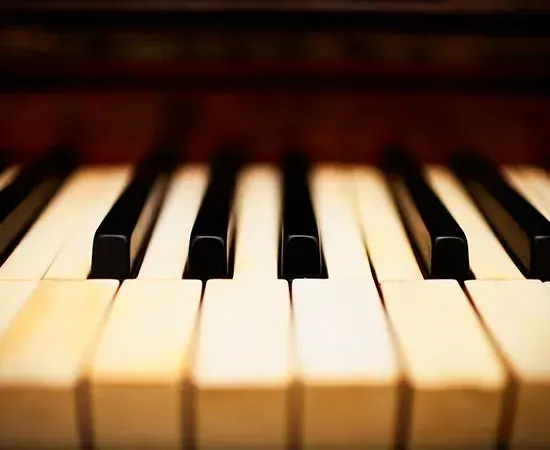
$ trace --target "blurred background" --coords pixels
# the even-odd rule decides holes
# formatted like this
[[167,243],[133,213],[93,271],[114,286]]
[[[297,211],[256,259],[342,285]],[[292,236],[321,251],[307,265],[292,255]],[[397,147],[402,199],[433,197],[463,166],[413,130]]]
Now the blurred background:
[[457,147],[473,147],[504,162],[530,162],[540,160],[550,146],[550,102],[548,98],[550,69],[550,1],[415,1],[399,0],[307,2],[273,1],[70,1],[3,1],[0,14],[0,149],[18,160],[29,159],[60,141],[68,141],[89,161],[113,162],[136,159],[150,147],[163,123],[166,102],[177,100],[182,128],[186,136],[181,149],[186,159],[199,160],[208,158],[214,146],[229,141],[242,147],[251,159],[275,158],[284,147],[301,147],[316,160],[373,161],[385,145],[401,142],[423,160],[440,160]]

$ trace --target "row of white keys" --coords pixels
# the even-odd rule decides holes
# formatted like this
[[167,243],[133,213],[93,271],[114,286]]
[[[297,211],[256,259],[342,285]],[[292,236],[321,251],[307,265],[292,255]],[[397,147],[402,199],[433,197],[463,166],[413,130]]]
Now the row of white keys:
[[354,177],[357,207],[360,215],[360,222],[368,251],[378,282],[391,281],[401,281],[422,280],[423,276],[410,243],[386,182],[381,171],[373,166],[364,166],[355,170],[349,175]]
[[[480,317],[455,281],[387,282],[381,284],[388,319],[368,281],[332,280],[294,280],[292,290],[295,317],[292,322],[288,287],[285,281],[214,280],[207,284],[202,310],[199,315],[200,282],[192,280],[134,280],[124,283],[108,313],[118,283],[109,281],[40,281],[35,291],[33,282],[0,282],[3,321],[0,345],[0,442],[10,445],[72,447],[86,437],[81,421],[90,420],[85,397],[90,396],[91,426],[98,447],[177,447],[194,435],[198,448],[284,448],[292,437],[301,441],[304,448],[318,448],[320,443],[340,449],[361,447],[392,448],[403,401],[399,381],[403,370],[411,396],[407,440],[410,448],[492,448],[498,437],[511,443],[511,449],[550,445],[550,434],[545,420],[550,412],[550,284],[536,281],[469,281],[465,284]],[[505,409],[511,376],[517,387],[510,409]],[[292,399],[292,379],[298,379],[300,396]],[[498,429],[502,417],[510,429]],[[84,381],[89,381],[90,391],[81,388]]]
[[131,173],[131,167],[126,166],[116,167],[105,168],[101,176],[101,181],[93,197],[81,205],[75,205],[75,214],[82,214],[83,216],[71,237],[61,248],[44,276],[45,279],[79,279],[83,280],[88,277],[91,267],[93,241],[96,230],[109,210],[116,201],[130,179]]
[[[116,298],[90,367],[91,402],[95,443],[100,448],[118,447],[131,448],[180,448],[182,443],[188,444],[193,434],[199,448],[284,448],[289,438],[287,417],[291,376],[290,331],[290,301],[287,283],[282,280],[265,281],[217,280],[208,282],[199,316],[201,282],[192,280],[139,280],[125,281]],[[190,408],[194,409],[194,420],[191,424]]]
[[89,166],[85,166],[74,173],[55,196],[17,246],[0,268],[0,279],[31,280],[37,280],[43,277],[63,244],[71,235],[76,226],[86,220],[88,212],[87,207],[100,190],[104,180],[104,168]]
[[374,284],[366,247],[362,239],[358,221],[359,217],[355,207],[353,185],[348,176],[349,172],[337,166],[321,165],[313,169],[310,178],[312,199],[327,269],[328,277],[334,279],[358,279],[369,280]]
[[181,279],[186,266],[191,232],[203,195],[208,183],[209,174],[206,166],[197,165],[195,166],[186,166],[178,170],[174,175],[155,226],[140,268],[137,278],[142,279]]
[[[389,448],[392,442],[397,406],[397,368],[380,300],[369,283],[325,280],[293,282],[297,355],[292,354],[290,298],[286,282],[281,280],[215,280],[207,284],[197,331],[197,344],[193,358],[189,360],[189,347],[200,294],[200,284],[192,281],[153,282],[137,280],[125,283],[118,295],[98,347],[91,371],[92,399],[96,442],[100,447],[112,445],[127,446],[149,443],[171,448],[188,439],[181,427],[189,424],[188,418],[182,416],[194,399],[195,416],[194,433],[198,448],[286,448],[291,438],[290,419],[302,424],[299,431],[306,448],[317,448],[320,442],[334,444],[345,442],[351,445],[374,444]],[[293,355],[298,361],[298,374],[305,390],[303,418],[288,416],[291,406],[291,382],[293,378]],[[189,378],[196,391],[192,398],[184,387]]]
[[236,192],[234,206],[234,219],[236,226],[234,266],[233,279],[252,279],[256,278],[277,279],[278,273],[278,257],[282,208],[281,202],[282,190],[279,170],[273,166],[254,165],[244,170],[239,177]]
[[441,166],[428,166],[425,171],[426,177],[433,190],[461,227],[465,233],[468,243],[470,267],[476,279],[499,280],[517,280],[525,278],[504,249],[476,206],[463,189],[458,181],[449,170]]

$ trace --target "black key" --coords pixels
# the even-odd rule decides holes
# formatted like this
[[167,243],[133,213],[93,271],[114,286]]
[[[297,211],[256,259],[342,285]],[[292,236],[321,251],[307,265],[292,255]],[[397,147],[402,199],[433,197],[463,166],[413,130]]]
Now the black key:
[[461,228],[427,183],[419,166],[403,151],[395,149],[387,152],[385,159],[387,175],[391,189],[416,252],[424,267],[426,278],[466,280],[469,275],[469,255],[467,239]]
[[463,152],[453,156],[451,166],[457,176],[461,181],[507,250],[523,271],[526,277],[550,281],[550,222],[503,178],[496,167],[489,161],[471,152]]
[[73,154],[65,149],[54,149],[38,160],[24,166],[11,182],[0,192],[0,261],[4,261],[27,230],[37,218],[61,186],[66,178],[77,165]]
[[280,257],[280,277],[289,280],[299,278],[321,278],[323,274],[323,262],[320,238],[310,194],[308,174],[308,164],[306,159],[296,154],[288,154],[283,161],[283,218]]
[[228,152],[221,154],[214,159],[210,175],[210,181],[204,196],[191,232],[186,277],[204,280],[215,278],[230,278],[231,264],[231,246],[233,235],[232,225],[231,221],[236,181],[240,165],[240,160],[236,154]]
[[116,279],[121,280],[133,277],[137,270],[142,256],[151,233],[165,193],[170,169],[174,164],[170,157],[162,152],[154,152],[138,166],[130,182],[105,217],[96,231],[93,243],[92,260],[90,278],[103,279]]

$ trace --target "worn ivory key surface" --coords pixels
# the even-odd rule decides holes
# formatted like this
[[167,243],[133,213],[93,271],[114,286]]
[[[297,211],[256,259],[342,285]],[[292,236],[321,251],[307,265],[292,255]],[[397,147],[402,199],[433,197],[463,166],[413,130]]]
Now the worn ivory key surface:
[[[106,168],[99,176],[101,180],[93,197],[83,205],[86,210],[79,224],[75,228],[74,233],[61,248],[44,276],[45,279],[79,279],[84,280],[88,277],[91,268],[93,239],[97,228],[126,185],[131,173],[130,167],[125,166],[119,167]],[[76,211],[78,206],[74,205]]]
[[529,166],[503,166],[501,170],[506,179],[510,184],[514,188],[542,214],[548,219],[550,219],[550,204],[548,203],[550,192],[546,192],[550,183],[547,175],[541,168]]
[[287,282],[283,280],[209,280],[206,286],[197,336],[198,342],[192,369],[192,380],[195,387],[195,434],[197,447],[201,449],[217,450],[222,449],[286,449],[289,438],[288,422],[289,395],[291,378],[290,329],[290,299]]
[[529,184],[538,195],[539,198],[544,201],[544,206],[541,208],[545,211],[543,213],[547,217],[545,213],[550,212],[550,175],[548,171],[541,167],[527,165],[521,166],[513,170],[518,172],[518,176]]
[[369,255],[376,275],[379,282],[390,281],[423,280],[423,276],[408,238],[406,232],[381,171],[371,166],[360,167],[353,171],[357,206],[359,211],[359,218]]
[[165,199],[155,226],[137,277],[139,279],[182,279],[187,260],[191,230],[208,182],[209,177],[207,167],[198,165],[196,166],[186,166],[175,173]]
[[550,447],[550,428],[547,421],[550,416],[550,283],[542,283],[536,280],[501,282],[479,281],[466,281],[466,288],[489,333],[509,366],[516,387],[511,407],[507,412],[506,420],[509,425],[501,439],[508,440],[510,449],[541,449]]
[[7,330],[33,290],[36,286],[36,282],[26,281],[0,281],[0,342],[3,334]]
[[130,280],[124,282],[115,299],[92,361],[90,372],[90,385],[95,443],[99,448],[146,448],[157,449],[180,448],[183,443],[187,443],[191,434],[188,411],[191,404],[188,375],[189,359],[201,294],[201,282],[197,280]]
[[236,226],[234,271],[233,278],[238,279],[260,278],[277,279],[278,273],[277,269],[282,208],[281,203],[282,190],[281,186],[280,175],[275,167],[258,165],[247,168],[239,178],[235,201],[235,218]]
[[346,169],[328,165],[319,165],[311,173],[311,188],[312,198],[328,274],[329,278],[347,279],[360,278],[371,280],[374,285],[366,248],[361,237],[357,214],[353,200],[353,187],[349,179],[349,173]]
[[39,281],[37,287],[21,308],[8,329],[0,338],[0,443],[8,447],[39,448],[79,448],[86,439],[89,423],[85,423],[87,412],[83,382],[87,373],[88,356],[118,285],[116,281],[47,281]]
[[495,447],[503,402],[503,393],[505,386],[505,372],[468,299],[456,281],[444,280],[427,280],[420,282],[386,282],[381,285],[383,297],[396,339],[404,358],[406,378],[410,389],[411,403],[407,444],[411,449],[458,448],[491,449]]
[[388,449],[394,447],[396,424],[398,413],[398,368],[395,351],[380,298],[370,282],[359,280],[329,280],[295,280],[292,284],[292,295],[297,367],[297,376],[301,391],[302,404],[299,409],[301,429],[299,433],[302,449]]

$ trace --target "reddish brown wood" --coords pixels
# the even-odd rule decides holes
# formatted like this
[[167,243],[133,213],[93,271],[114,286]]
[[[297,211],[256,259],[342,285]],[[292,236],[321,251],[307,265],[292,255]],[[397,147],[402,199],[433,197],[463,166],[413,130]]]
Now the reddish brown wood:
[[[458,147],[470,146],[502,163],[536,162],[550,151],[550,98],[540,96],[498,95],[434,91],[305,90],[272,88],[263,90],[223,89],[180,93],[172,96],[188,103],[193,111],[191,118],[182,117],[182,126],[189,127],[187,143],[182,150],[190,160],[207,160],[215,146],[225,143],[234,143],[242,146],[253,160],[273,160],[286,146],[303,147],[315,160],[332,160],[345,162],[374,161],[381,149],[392,143],[403,143],[423,161],[442,161],[449,152]],[[0,146],[20,161],[28,159],[67,136],[74,136],[79,150],[87,162],[107,162],[134,161],[151,145],[161,122],[163,106],[168,95],[154,92],[74,91],[61,93],[13,93],[0,95]]]

